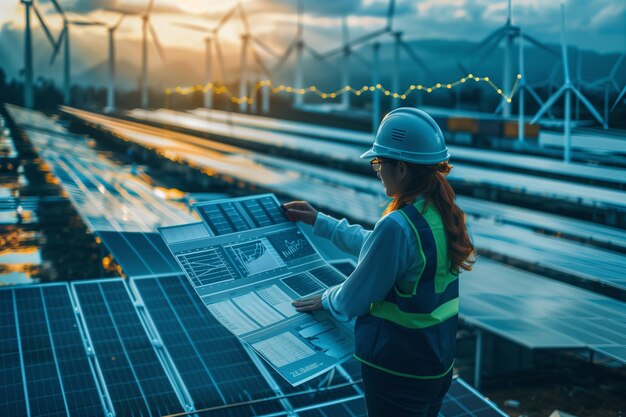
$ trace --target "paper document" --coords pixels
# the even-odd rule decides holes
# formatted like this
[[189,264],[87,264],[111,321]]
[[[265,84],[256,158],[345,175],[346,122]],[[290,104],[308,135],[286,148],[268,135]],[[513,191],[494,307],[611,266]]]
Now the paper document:
[[287,220],[275,195],[266,194],[256,196],[199,203],[194,207],[203,222],[158,229],[166,244],[210,312],[223,326],[250,346],[293,386],[301,384],[331,369],[350,357],[353,351],[353,333],[349,326],[335,321],[328,312],[318,312],[314,314],[298,313],[291,304],[293,300],[319,293],[346,280],[342,274],[326,263],[296,223]]

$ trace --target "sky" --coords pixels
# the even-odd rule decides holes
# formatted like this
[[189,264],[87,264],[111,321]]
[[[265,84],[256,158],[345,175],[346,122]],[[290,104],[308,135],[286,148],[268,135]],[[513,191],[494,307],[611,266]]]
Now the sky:
[[[507,0],[396,0],[393,28],[404,32],[404,39],[448,39],[478,41],[505,23],[507,14]],[[389,0],[302,0],[305,41],[321,52],[341,46],[343,17],[347,17],[349,37],[353,38],[385,26]],[[602,53],[626,51],[626,0],[565,0],[568,42],[581,48],[595,50]],[[183,49],[190,51],[190,59],[197,60],[204,46],[203,39],[205,34],[176,26],[177,23],[190,23],[210,28],[235,4],[237,0],[155,0],[151,19],[164,50]],[[241,0],[247,13],[251,32],[263,40],[278,52],[282,52],[292,40],[296,32],[297,0]],[[512,22],[522,27],[524,32],[544,42],[555,44],[559,42],[559,2],[552,0],[512,0]],[[21,42],[23,38],[24,8],[18,0],[0,0],[0,52],[6,52],[0,64],[13,77],[22,66]],[[106,30],[101,27],[73,27],[72,32],[74,67],[83,71],[95,62],[106,60]],[[117,8],[139,12],[144,10],[149,0],[57,0],[63,8],[79,10],[106,24],[114,24],[120,15],[110,10]],[[136,16],[128,16],[115,35],[118,44],[138,42],[141,35],[141,20]],[[242,23],[233,18],[219,33],[225,51],[233,51],[239,46]],[[35,0],[54,37],[60,33],[62,21],[49,0]],[[46,42],[38,22],[32,17],[36,51],[46,55],[48,61],[52,50]]]

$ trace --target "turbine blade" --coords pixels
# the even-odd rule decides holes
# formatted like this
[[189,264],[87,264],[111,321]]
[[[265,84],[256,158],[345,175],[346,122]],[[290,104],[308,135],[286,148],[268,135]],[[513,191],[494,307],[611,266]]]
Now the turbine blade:
[[497,36],[498,37],[493,38],[491,43],[484,49],[482,54],[481,54],[477,60],[479,62],[478,66],[480,67],[483,62],[485,61],[486,57],[492,53],[495,48],[497,48],[500,42],[505,35],[504,31],[502,33]]
[[309,45],[308,44],[304,44],[304,48],[317,60],[330,66],[326,61],[323,55],[319,53],[319,52]]
[[159,54],[161,58],[161,60],[165,61],[165,56],[164,52],[157,35],[156,31],[151,23],[148,24],[151,36]]
[[524,34],[521,35],[524,39],[537,47],[553,55],[558,56],[559,56],[558,52],[551,48],[545,45],[541,42],[534,38],[524,33]]
[[612,79],[613,79],[618,69],[623,61],[626,57],[626,53],[623,53],[618,59],[614,65],[610,73],[609,77]]
[[371,33],[367,34],[355,39],[348,43],[348,45],[353,46],[355,46],[380,36],[388,32],[389,31],[385,28],[383,29],[377,30]]
[[111,7],[103,7],[100,9],[113,12],[121,14],[127,16],[134,16],[142,14],[138,12],[139,11],[127,10]]
[[196,31],[206,33],[210,33],[213,31],[209,29],[200,25],[193,24],[187,23],[175,22],[170,23],[174,26],[176,26]]
[[490,34],[477,44],[473,49],[476,52],[481,49],[485,46],[490,43],[495,39],[498,38],[498,42],[504,34],[504,33],[507,29],[507,26],[503,26]]
[[127,16],[123,15],[122,15],[115,25],[110,28],[113,31],[115,31],[121,24],[125,18]]
[[146,10],[146,14],[150,14],[152,10],[154,2],[154,0],[149,0],[149,2]]
[[533,124],[545,114],[552,105],[558,100],[565,90],[566,86],[562,86],[559,90],[548,99],[533,118],[530,123]]
[[459,61],[461,60],[456,60],[456,66],[460,69],[461,73],[465,76],[469,74],[471,72],[466,69],[466,67]]
[[214,42],[216,50],[218,57],[218,65],[220,69],[220,74],[222,79],[222,83],[225,84],[225,80],[226,76],[224,64],[223,54],[222,52],[221,43],[217,34],[215,34]]
[[213,28],[213,32],[217,32],[233,15],[237,10],[238,6],[237,5],[232,8],[218,21],[217,25]]
[[238,1],[240,18],[242,22],[244,29],[245,34],[249,34],[250,30],[249,24],[245,10],[241,1]]
[[391,32],[392,28],[393,19],[395,11],[395,0],[390,0],[387,16],[387,23],[386,30]]
[[625,85],[615,102],[612,107],[611,110],[612,111],[616,108],[618,104],[621,100],[626,94],[626,85]]
[[50,62],[51,66],[54,62],[60,50],[60,46],[62,43],[66,34],[66,29],[64,26],[64,28],[60,34],[58,39],[56,43],[54,45],[54,49]]
[[602,117],[589,101],[577,88],[573,87],[572,86],[572,90],[574,93],[590,112],[596,119],[605,129],[608,128],[608,127]]
[[55,46],[55,42],[53,37],[50,32],[45,23],[42,16],[39,11],[35,4],[33,2],[32,7],[35,12],[35,14],[43,29],[46,35],[46,36],[53,47]]
[[366,67],[371,67],[373,63],[368,60],[359,53],[355,51],[352,51],[351,56],[352,57],[353,57],[360,62]]
[[105,24],[103,23],[94,22],[76,21],[69,21],[68,23],[75,26],[105,26]]
[[400,41],[400,45],[414,62],[420,67],[424,70],[429,77],[432,77],[433,75],[429,68],[426,64],[415,52],[410,46],[403,41]]
[[272,69],[272,72],[278,71],[282,66],[288,58],[293,50],[293,49],[296,44],[297,40],[293,40],[290,44],[285,51],[279,58]]
[[278,58],[279,54],[271,48],[264,42],[262,40],[255,36],[251,36],[252,41],[262,48],[267,54],[273,56],[271,57]]
[[[63,10],[60,6],[57,0],[51,0],[52,3],[54,7],[60,15],[61,14],[64,18],[65,16],[65,14]],[[34,7],[34,4],[33,5]]]
[[260,57],[256,50],[256,49],[253,45],[252,48],[252,52],[253,58],[255,62],[261,71],[261,72],[266,74],[268,77],[270,73],[268,68]]

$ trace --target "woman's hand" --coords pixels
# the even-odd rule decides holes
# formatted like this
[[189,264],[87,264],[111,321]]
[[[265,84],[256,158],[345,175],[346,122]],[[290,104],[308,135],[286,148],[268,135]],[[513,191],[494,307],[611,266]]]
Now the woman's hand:
[[319,310],[323,310],[322,299],[322,294],[318,294],[313,296],[293,301],[292,304],[296,309],[296,311],[301,312],[306,312]]
[[310,225],[314,225],[318,214],[318,211],[314,208],[306,201],[294,201],[287,203],[282,206],[288,219],[291,221],[300,221]]

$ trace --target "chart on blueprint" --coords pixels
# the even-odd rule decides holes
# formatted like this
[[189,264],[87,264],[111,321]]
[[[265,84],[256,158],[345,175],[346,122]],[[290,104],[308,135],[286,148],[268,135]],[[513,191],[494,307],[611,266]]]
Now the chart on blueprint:
[[249,345],[292,385],[301,384],[331,369],[351,356],[353,349],[353,333],[349,324],[337,322],[325,311],[308,314],[296,312],[291,304],[293,300],[312,295],[343,282],[346,277],[326,263],[297,224],[289,221],[285,216],[276,197],[272,193],[255,196],[199,203],[194,208],[203,222],[159,228],[161,236],[212,315],[231,332]]

